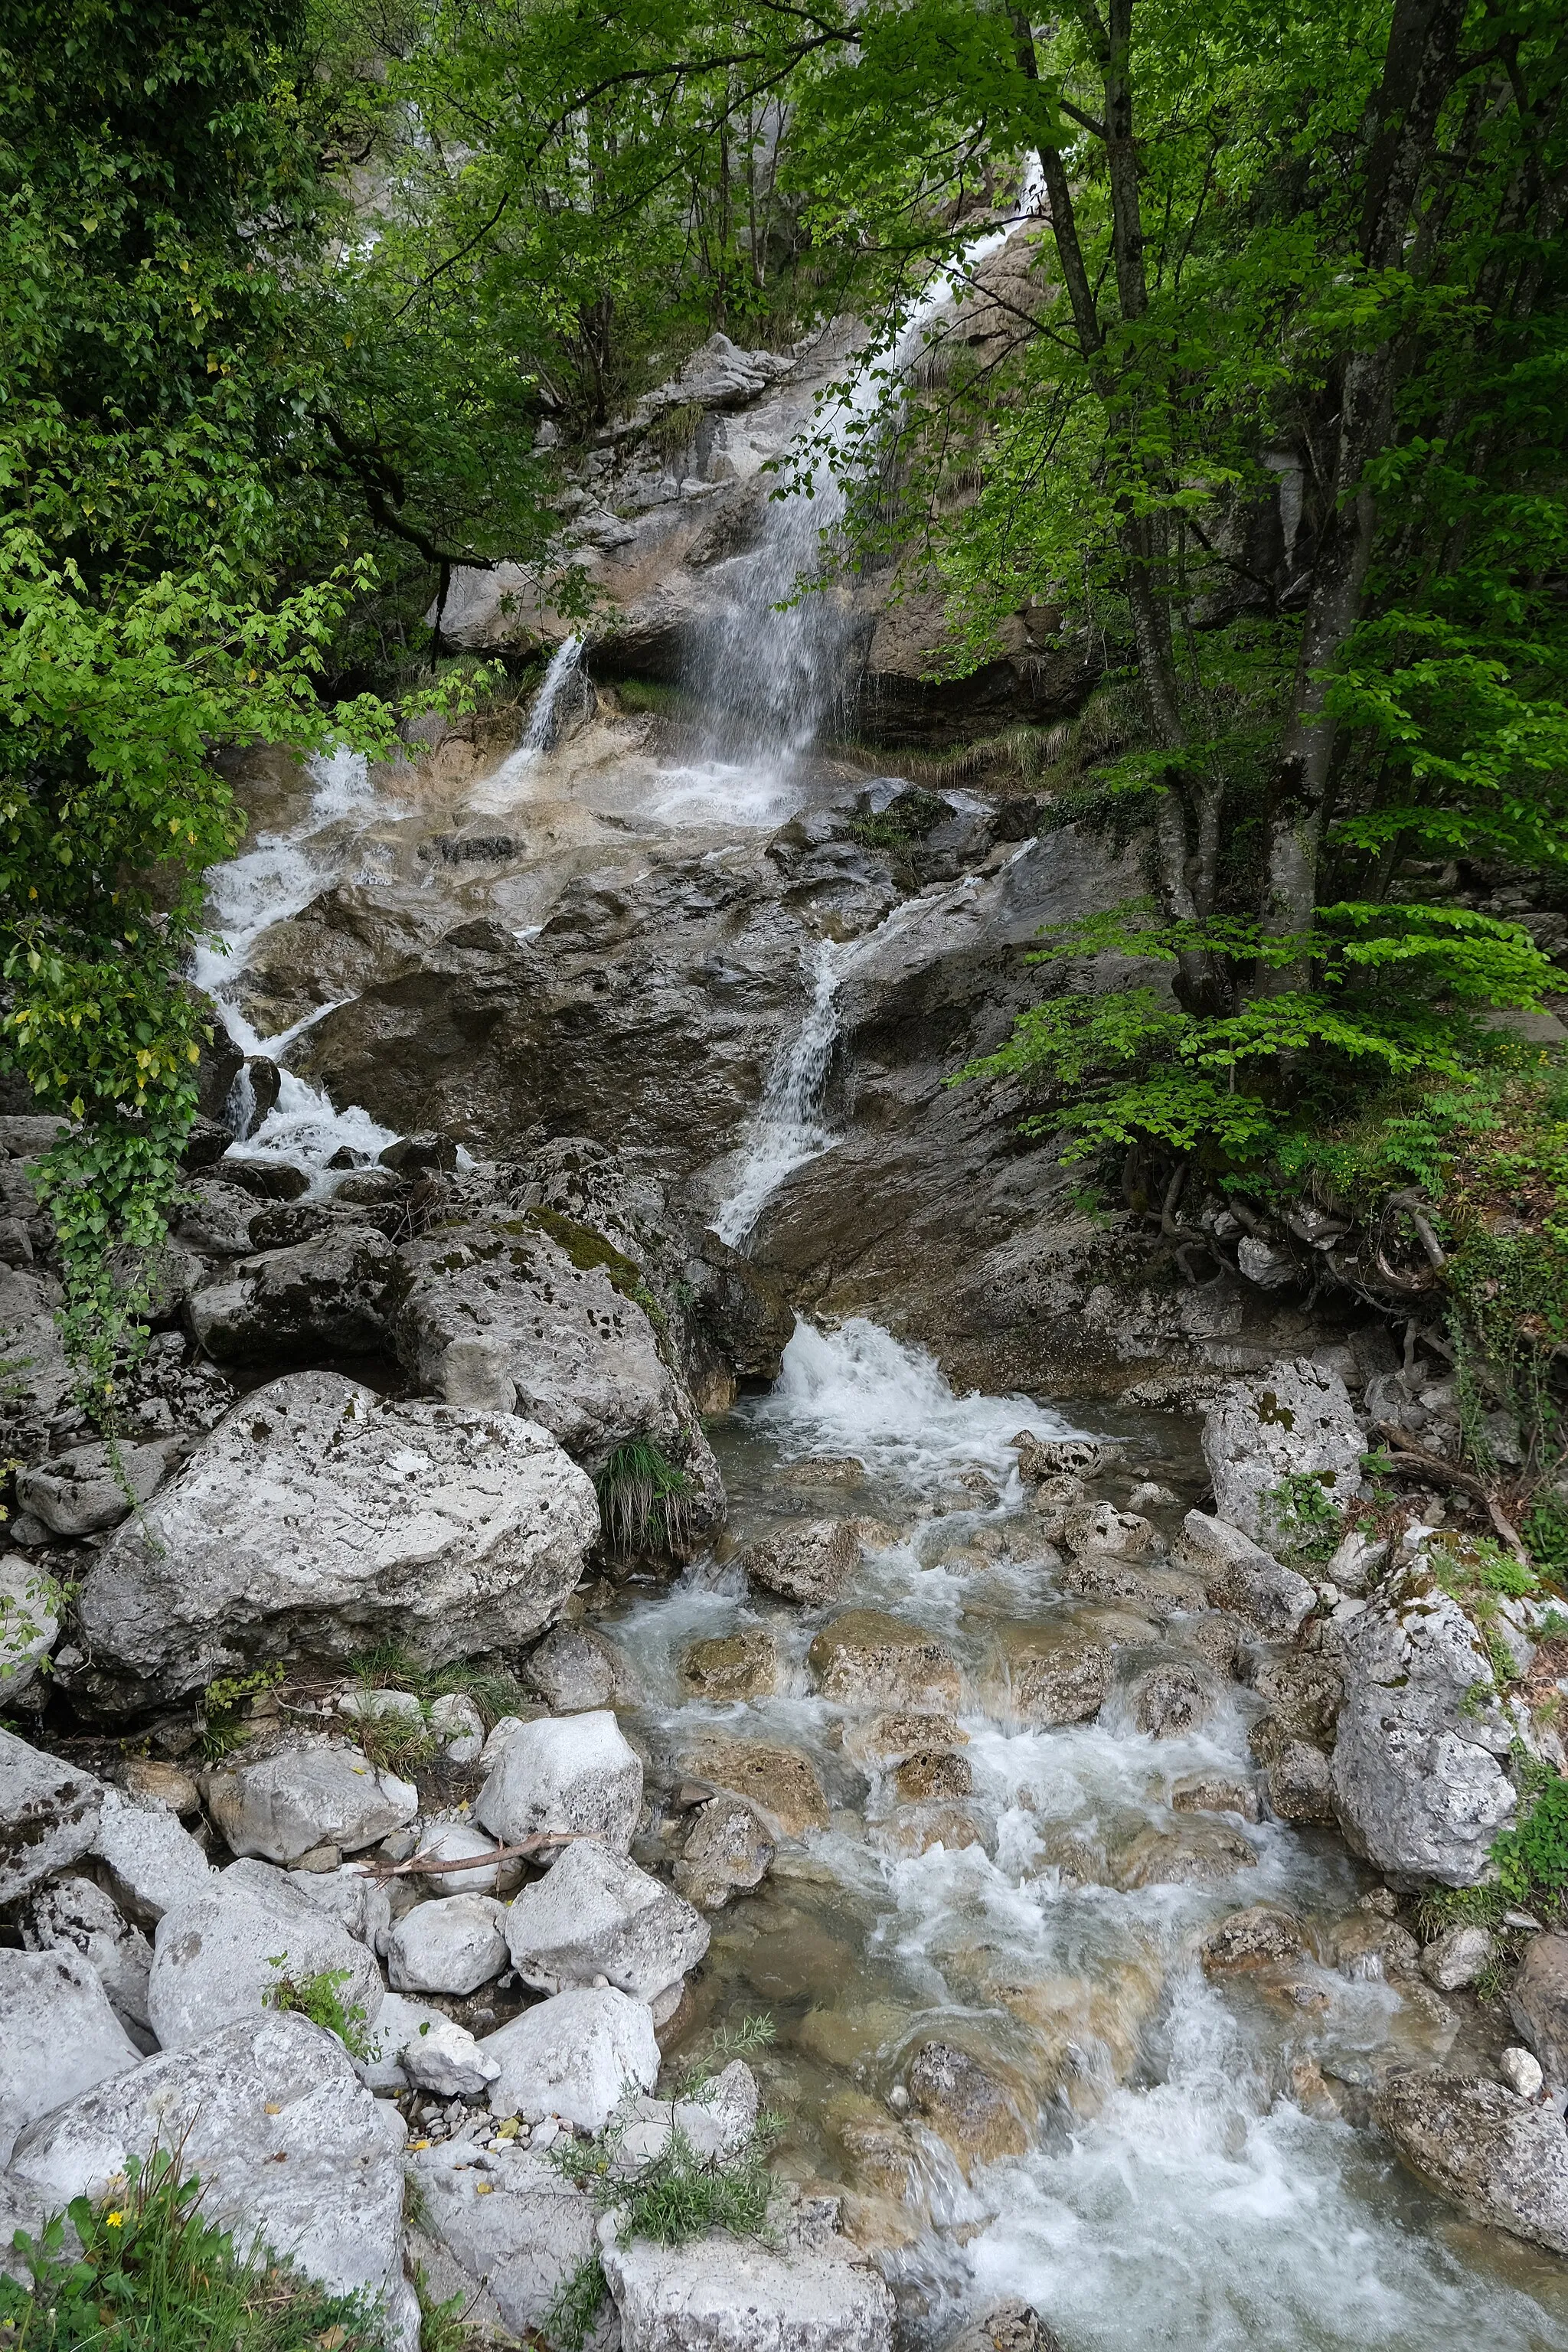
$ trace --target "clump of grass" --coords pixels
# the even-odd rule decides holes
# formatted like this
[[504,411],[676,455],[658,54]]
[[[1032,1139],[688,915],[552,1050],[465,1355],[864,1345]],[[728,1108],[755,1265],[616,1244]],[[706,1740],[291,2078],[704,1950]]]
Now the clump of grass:
[[854,818],[847,830],[865,846],[897,851],[908,849],[927,837],[948,813],[947,803],[937,795],[915,788],[900,793],[882,813]]
[[[278,2010],[297,2012],[335,2034],[352,2056],[365,2063],[374,2054],[364,2007],[346,2002],[341,1989],[352,1981],[352,1972],[346,1969],[325,1969],[302,1978],[281,1972],[265,1995],[266,2005]],[[279,1971],[287,1971],[289,1956],[286,1952],[268,1957],[268,1966]]]
[[249,1700],[275,1687],[284,1680],[283,1664],[275,1663],[241,1675],[216,1678],[204,1692],[200,1706],[202,1751],[208,1761],[217,1761],[250,1737],[250,1727],[243,1721],[241,1711]]
[[201,2217],[201,2186],[195,2177],[181,2179],[174,2158],[155,2148],[146,2165],[129,2159],[124,2188],[98,2204],[79,2198],[35,2239],[19,2231],[16,2242],[29,2278],[25,2285],[0,2273],[0,2341],[9,2352],[390,2352],[382,2315],[362,2296],[333,2295],[260,2248],[239,2254],[231,2236]]
[[689,1542],[693,1481],[652,1442],[638,1438],[616,1448],[595,1479],[604,1542],[611,1556],[624,1557],[650,1551],[679,1555]]
[[397,1643],[385,1643],[353,1660],[353,1675],[366,1686],[408,1690],[420,1698],[426,1709],[438,1697],[458,1693],[470,1697],[478,1709],[488,1732],[500,1717],[515,1713],[530,1697],[515,1673],[500,1664],[457,1662],[439,1667],[429,1667]]

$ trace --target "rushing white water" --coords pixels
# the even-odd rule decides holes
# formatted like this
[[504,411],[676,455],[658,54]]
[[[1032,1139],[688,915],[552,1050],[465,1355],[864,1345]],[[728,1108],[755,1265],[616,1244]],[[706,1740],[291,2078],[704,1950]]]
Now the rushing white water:
[[[313,755],[306,764],[314,787],[300,820],[289,832],[260,835],[252,849],[206,875],[209,908],[221,946],[202,945],[193,961],[192,979],[211,999],[232,1041],[243,1053],[281,1062],[290,1045],[336,1007],[323,1004],[277,1034],[263,1038],[229,993],[266,929],[300,913],[340,872],[346,826],[374,812],[384,812],[363,754],[341,749],[329,755]],[[324,1091],[281,1066],[279,1101],[251,1133],[254,1097],[233,1107],[243,1140],[231,1148],[233,1157],[259,1160],[279,1160],[305,1167],[321,1188],[328,1161],[343,1150],[374,1159],[395,1136],[356,1106],[339,1112]]]
[[735,1186],[714,1217],[713,1229],[731,1247],[749,1233],[763,1207],[787,1175],[830,1150],[835,1139],[821,1119],[821,1099],[839,1024],[837,1000],[844,951],[838,944],[823,938],[817,941],[810,971],[811,993],[800,1029],[778,1054],[751,1128]]
[[786,772],[810,747],[844,695],[846,657],[858,622],[844,591],[803,585],[819,574],[831,540],[842,522],[847,500],[847,475],[901,406],[910,374],[941,313],[963,293],[975,269],[1038,210],[1038,163],[1030,164],[1013,219],[971,241],[952,263],[936,271],[900,319],[888,348],[865,362],[847,388],[816,420],[813,438],[828,446],[784,497],[768,501],[757,547],[713,568],[711,582],[722,603],[692,647],[691,679],[709,708],[709,754],[775,774]]
[[531,770],[554,745],[560,730],[563,701],[581,666],[585,642],[581,635],[574,633],[562,641],[552,655],[537,694],[521,740],[497,772],[493,784],[502,788]]
[[913,1493],[923,1494],[955,1469],[979,1465],[1003,1480],[1016,1480],[1012,1442],[1023,1426],[1044,1435],[1070,1433],[1074,1424],[1023,1397],[956,1396],[930,1353],[903,1344],[877,1324],[857,1316],[829,1332],[799,1319],[784,1356],[780,1379],[766,1397],[744,1408],[745,1419],[773,1440],[785,1460],[811,1453],[855,1454],[877,1475],[891,1476]]

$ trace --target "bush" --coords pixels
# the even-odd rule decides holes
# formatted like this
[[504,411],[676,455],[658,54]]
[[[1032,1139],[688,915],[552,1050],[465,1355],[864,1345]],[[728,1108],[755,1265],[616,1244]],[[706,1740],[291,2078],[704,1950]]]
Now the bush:
[[7,2352],[390,2352],[381,2316],[363,2297],[332,2295],[259,2248],[239,2254],[230,2235],[201,2218],[201,2186],[195,2177],[181,2179],[174,2158],[156,2149],[144,2168],[131,2158],[124,2189],[96,2206],[79,2198],[34,2240],[19,2231],[15,2241],[29,2277],[26,2287],[0,2273],[0,2342]]

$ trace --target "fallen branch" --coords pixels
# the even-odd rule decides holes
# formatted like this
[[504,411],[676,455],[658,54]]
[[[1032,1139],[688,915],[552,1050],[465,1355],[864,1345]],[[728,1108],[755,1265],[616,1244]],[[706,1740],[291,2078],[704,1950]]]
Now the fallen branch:
[[1431,1483],[1465,1492],[1484,1503],[1498,1537],[1520,1564],[1529,1566],[1529,1555],[1519,1534],[1480,1479],[1426,1450],[1409,1434],[1390,1423],[1375,1423],[1377,1433],[1401,1450],[1390,1458],[1394,1472],[1424,1477]]
[[540,1832],[515,1843],[500,1845],[486,1853],[449,1859],[426,1852],[400,1864],[361,1864],[358,1873],[379,1882],[396,1875],[439,1874],[487,1866],[510,1858],[525,1858],[552,1847],[559,1847],[593,1833],[589,1832]]

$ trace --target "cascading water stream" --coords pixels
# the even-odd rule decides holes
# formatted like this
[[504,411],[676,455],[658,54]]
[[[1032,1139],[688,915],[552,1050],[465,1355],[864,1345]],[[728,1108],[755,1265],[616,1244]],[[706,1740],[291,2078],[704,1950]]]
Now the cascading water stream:
[[732,1247],[750,1232],[764,1204],[790,1173],[829,1150],[835,1139],[820,1117],[822,1096],[839,1025],[837,994],[845,950],[836,942],[818,940],[811,970],[811,992],[801,1028],[777,1056],[751,1128],[734,1187],[717,1212],[712,1229]]

